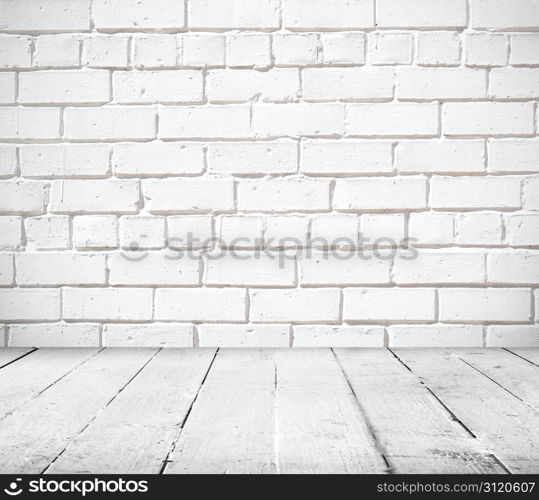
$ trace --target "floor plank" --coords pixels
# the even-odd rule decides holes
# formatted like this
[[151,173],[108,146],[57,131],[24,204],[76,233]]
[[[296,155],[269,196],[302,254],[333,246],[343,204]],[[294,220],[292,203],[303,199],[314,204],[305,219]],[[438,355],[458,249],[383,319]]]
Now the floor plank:
[[533,349],[515,348],[511,348],[510,351],[532,363],[539,367],[539,348]]
[[481,372],[511,393],[534,408],[539,410],[539,367],[509,352],[502,349],[450,349],[455,355]]
[[163,349],[153,358],[139,374],[69,446],[46,472],[62,474],[98,473],[127,474],[145,473],[156,474],[160,472],[169,450],[186,416],[215,355],[215,349]]
[[25,356],[14,363],[9,364],[0,371],[0,420],[45,390],[74,369],[97,353],[98,349],[81,348],[77,349],[55,349],[48,348],[36,350],[30,356]]
[[228,349],[219,351],[206,380],[195,402],[164,472],[169,473],[276,473],[274,445],[275,362],[273,350]]
[[539,413],[509,393],[504,389],[447,350],[439,349],[396,349],[396,353],[411,370],[421,378],[424,382],[464,425],[480,439],[486,449],[490,449],[512,473],[535,473],[539,467]]
[[97,354],[29,403],[5,418],[0,424],[0,470],[5,473],[39,473],[45,470],[49,465],[88,424],[118,393],[156,353],[157,349],[106,349]]
[[382,473],[387,470],[387,466],[376,444],[371,432],[343,373],[330,349],[301,349],[287,350],[283,349],[276,352],[277,380],[277,454],[280,473]]
[[460,425],[424,385],[401,363],[388,350],[374,349],[336,349],[335,354],[347,376],[362,408],[370,422],[374,432],[394,473],[446,473],[459,474],[482,473],[505,473],[505,470],[493,456],[483,450],[478,441]]
[[0,348],[0,368],[4,367],[9,364],[31,352],[35,349],[32,348]]

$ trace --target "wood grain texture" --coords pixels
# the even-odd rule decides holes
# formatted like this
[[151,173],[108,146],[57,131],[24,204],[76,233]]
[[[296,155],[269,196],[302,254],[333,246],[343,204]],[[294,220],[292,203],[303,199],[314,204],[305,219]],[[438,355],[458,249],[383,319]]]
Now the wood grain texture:
[[388,350],[374,349],[336,349],[335,354],[347,376],[359,402],[366,415],[394,473],[446,473],[459,474],[482,473],[503,473],[506,471],[493,456],[483,449],[480,442],[458,423],[429,390],[401,363]]
[[327,349],[302,349],[286,350],[282,349],[276,352],[277,384],[277,453],[280,473],[386,473],[387,467],[355,398],[331,350]]
[[24,356],[34,350],[33,348],[0,348],[0,368],[1,368]]
[[177,435],[212,361],[215,349],[186,350],[166,349],[160,351],[131,382],[66,449],[47,471],[47,473],[75,474],[86,473],[160,473],[172,443]]
[[469,365],[448,350],[438,349],[397,349],[396,354],[436,395],[461,422],[482,442],[484,447],[496,455],[512,473],[536,473],[539,467],[539,413]]
[[155,349],[117,349],[102,351],[83,364],[48,390],[42,393],[28,404],[6,417],[0,425],[0,469],[5,473],[40,473],[47,469],[54,460],[68,445],[98,414],[157,352]]
[[69,349],[60,349],[44,348],[20,359],[16,363],[12,363],[2,369],[0,373],[0,420],[48,388],[97,353],[98,349],[81,348]]
[[275,354],[273,350],[249,349],[219,350],[210,372],[195,402],[166,468],[164,473],[215,473],[219,474],[246,473],[274,473],[277,469],[274,450],[275,418]]

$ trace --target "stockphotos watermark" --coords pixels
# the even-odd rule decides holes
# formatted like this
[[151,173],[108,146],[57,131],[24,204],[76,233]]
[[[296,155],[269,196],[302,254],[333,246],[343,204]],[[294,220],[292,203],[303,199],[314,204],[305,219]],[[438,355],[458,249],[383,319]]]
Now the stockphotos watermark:
[[[259,238],[237,237],[228,241],[224,239],[213,237],[202,239],[189,232],[185,238],[172,237],[167,239],[165,246],[166,252],[164,258],[171,260],[179,260],[185,258],[196,260],[203,256],[211,260],[217,260],[228,257],[238,260],[259,259],[265,257],[278,260],[280,269],[284,266],[286,260],[318,258],[345,260],[356,258],[363,260],[379,259],[384,260],[390,260],[397,257],[407,260],[412,260],[418,257],[418,250],[412,245],[416,240],[412,238],[405,238],[398,241],[390,237],[382,237],[372,240],[358,233],[356,238],[340,237],[329,240],[322,237],[313,238],[308,233],[303,240],[295,237],[271,238]],[[145,249],[144,242],[133,241],[120,253],[124,258],[132,262],[142,262],[150,253]]]

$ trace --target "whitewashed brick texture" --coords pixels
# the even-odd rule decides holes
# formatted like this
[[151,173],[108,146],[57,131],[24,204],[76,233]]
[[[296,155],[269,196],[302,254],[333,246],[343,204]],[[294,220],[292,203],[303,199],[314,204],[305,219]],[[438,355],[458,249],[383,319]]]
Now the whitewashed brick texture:
[[0,347],[53,346],[210,347],[501,347],[539,347],[539,0],[0,0]]

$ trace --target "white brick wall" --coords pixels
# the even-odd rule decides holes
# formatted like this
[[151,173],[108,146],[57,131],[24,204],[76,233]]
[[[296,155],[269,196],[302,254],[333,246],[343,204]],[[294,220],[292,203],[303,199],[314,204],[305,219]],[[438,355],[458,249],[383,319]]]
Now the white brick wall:
[[0,0],[0,334],[0,346],[300,346],[539,346],[539,0]]

